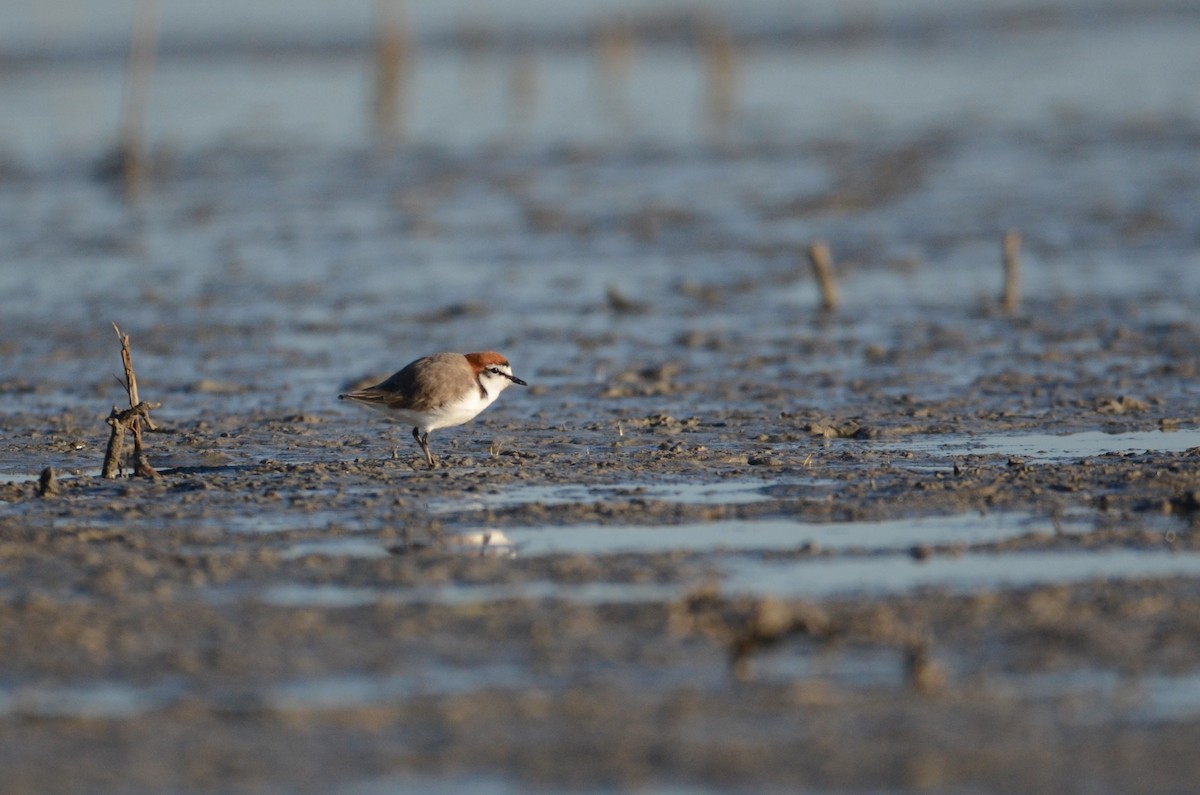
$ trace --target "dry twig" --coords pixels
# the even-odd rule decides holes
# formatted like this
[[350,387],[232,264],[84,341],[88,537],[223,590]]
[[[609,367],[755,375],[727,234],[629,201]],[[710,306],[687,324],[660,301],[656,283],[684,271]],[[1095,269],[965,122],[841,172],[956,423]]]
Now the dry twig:
[[151,467],[145,456],[142,442],[141,423],[143,419],[150,430],[155,429],[149,415],[151,409],[157,408],[161,405],[139,401],[136,378],[133,368],[129,336],[121,332],[116,323],[112,324],[122,345],[121,355],[125,374],[124,386],[127,392],[130,408],[122,411],[114,407],[106,421],[112,428],[102,471],[102,478],[115,478],[121,470],[120,460],[125,432],[132,432],[134,444],[133,473],[138,476],[150,478],[160,478],[159,473]]

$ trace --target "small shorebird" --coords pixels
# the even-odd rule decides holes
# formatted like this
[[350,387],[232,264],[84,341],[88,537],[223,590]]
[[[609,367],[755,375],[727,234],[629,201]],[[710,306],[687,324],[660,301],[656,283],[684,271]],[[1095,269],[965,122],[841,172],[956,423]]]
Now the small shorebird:
[[489,351],[464,354],[448,352],[435,354],[417,359],[378,385],[339,395],[339,399],[348,400],[382,412],[390,418],[413,426],[412,435],[424,453],[430,468],[437,468],[438,462],[429,450],[428,437],[430,431],[465,423],[487,408],[510,383],[526,386],[526,382],[514,376],[508,361],[498,353]]

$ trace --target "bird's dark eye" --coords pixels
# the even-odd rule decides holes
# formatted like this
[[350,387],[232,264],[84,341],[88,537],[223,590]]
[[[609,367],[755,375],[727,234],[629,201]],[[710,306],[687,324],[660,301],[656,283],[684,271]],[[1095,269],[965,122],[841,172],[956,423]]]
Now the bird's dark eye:
[[496,367],[492,367],[491,369],[490,367],[490,372],[497,375],[501,375],[501,371]]

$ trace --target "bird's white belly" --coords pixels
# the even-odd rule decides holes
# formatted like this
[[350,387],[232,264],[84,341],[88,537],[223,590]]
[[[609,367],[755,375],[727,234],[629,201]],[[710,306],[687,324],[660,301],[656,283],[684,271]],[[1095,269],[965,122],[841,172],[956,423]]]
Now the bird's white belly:
[[482,398],[479,392],[473,391],[465,399],[438,407],[423,413],[405,409],[390,408],[381,404],[365,404],[382,412],[391,420],[413,427],[419,428],[422,434],[441,428],[456,426],[467,422],[476,416],[494,401],[494,396],[490,396],[486,399]]

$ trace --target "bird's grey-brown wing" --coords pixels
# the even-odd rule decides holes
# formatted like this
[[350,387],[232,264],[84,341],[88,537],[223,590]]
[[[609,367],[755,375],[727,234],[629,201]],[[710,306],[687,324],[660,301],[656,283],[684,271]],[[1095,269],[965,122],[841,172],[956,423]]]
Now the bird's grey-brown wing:
[[341,397],[367,404],[383,405],[389,408],[428,411],[447,401],[457,398],[470,388],[475,379],[474,373],[461,354],[443,353],[418,359],[377,385],[345,394]]

